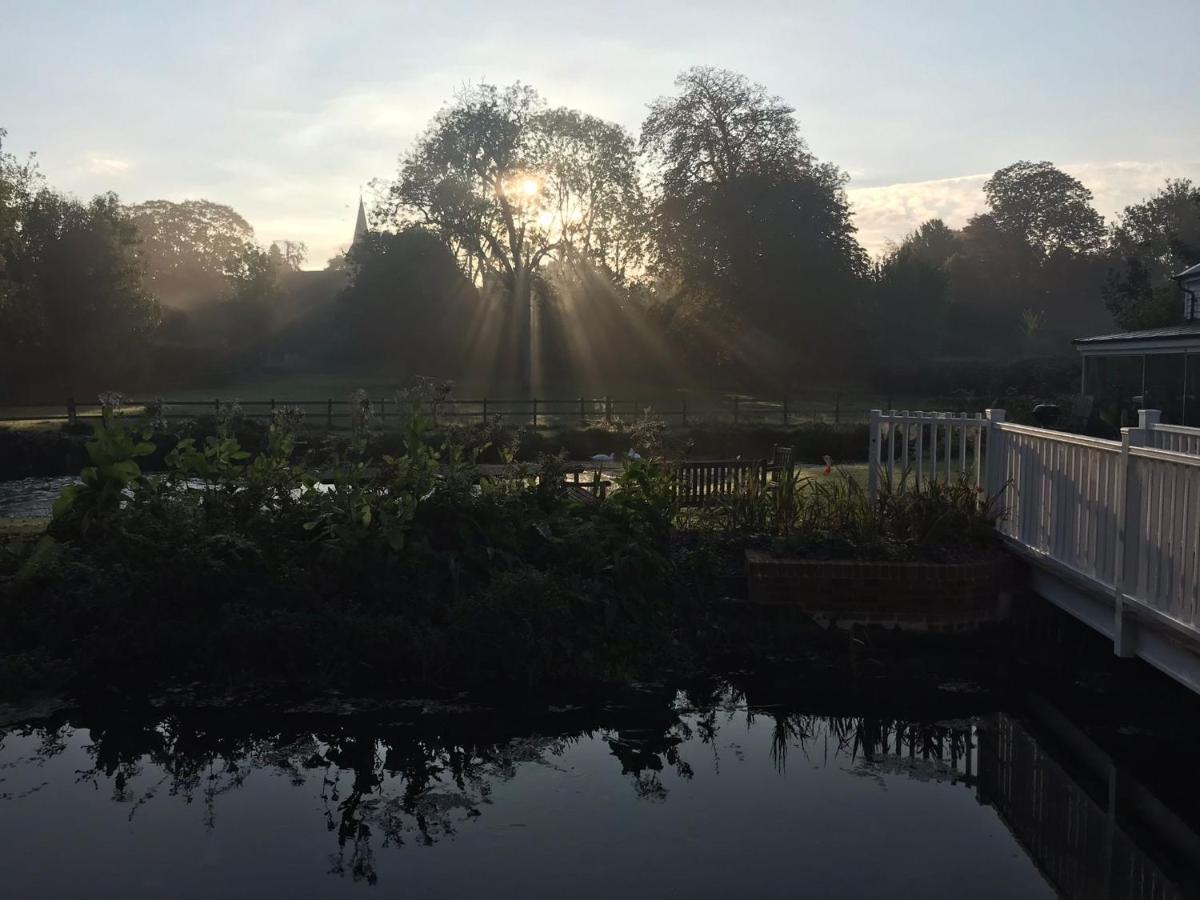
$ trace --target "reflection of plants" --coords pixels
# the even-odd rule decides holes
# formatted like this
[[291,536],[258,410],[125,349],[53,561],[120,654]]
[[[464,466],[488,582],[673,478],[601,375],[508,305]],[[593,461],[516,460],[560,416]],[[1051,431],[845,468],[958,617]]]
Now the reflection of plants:
[[[377,727],[355,721],[311,727],[292,718],[246,730],[237,718],[175,715],[157,721],[120,717],[115,724],[93,723],[86,736],[61,725],[20,730],[17,735],[39,739],[31,757],[38,763],[61,755],[72,742],[81,742],[91,764],[76,777],[98,788],[107,785],[113,801],[125,805],[133,819],[144,805],[173,798],[199,806],[206,828],[222,827],[221,797],[262,779],[262,773],[280,775],[296,789],[313,788],[321,802],[325,827],[337,843],[329,858],[330,873],[372,884],[378,882],[378,852],[411,844],[426,846],[454,838],[463,823],[488,813],[497,801],[495,789],[531,766],[553,766],[573,747],[591,740],[604,741],[639,801],[670,802],[671,782],[720,777],[720,751],[764,717],[773,737],[768,760],[783,772],[789,752],[800,751],[810,765],[846,767],[852,773],[878,779],[888,775],[971,785],[967,760],[975,747],[971,722],[922,723],[883,717],[816,716],[775,704],[761,709],[747,706],[740,692],[725,686],[687,706],[668,695],[635,707],[615,706],[608,711],[575,719],[564,729],[558,716],[535,723],[537,732],[480,736],[471,726],[479,720],[440,717],[421,727]],[[710,746],[713,764],[697,771],[684,755]]]

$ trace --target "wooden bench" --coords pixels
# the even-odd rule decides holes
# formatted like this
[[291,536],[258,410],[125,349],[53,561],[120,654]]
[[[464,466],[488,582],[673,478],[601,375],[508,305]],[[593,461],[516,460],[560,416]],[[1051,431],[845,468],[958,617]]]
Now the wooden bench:
[[753,485],[765,486],[769,467],[766,459],[738,459],[686,461],[680,464],[676,476],[676,496],[681,507],[697,507],[714,498],[733,496]]

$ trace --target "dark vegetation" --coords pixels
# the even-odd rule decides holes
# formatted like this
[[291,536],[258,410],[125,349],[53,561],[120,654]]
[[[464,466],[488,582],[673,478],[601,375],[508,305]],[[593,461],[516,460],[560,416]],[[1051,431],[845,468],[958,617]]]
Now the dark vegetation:
[[[230,207],[203,200],[122,205],[111,193],[84,203],[48,187],[33,164],[0,152],[0,400],[84,397],[117,382],[141,394],[167,393],[170,387],[283,373],[373,374],[398,384],[414,372],[520,391],[534,385],[611,390],[619,384],[749,389],[774,396],[811,388],[937,383],[974,394],[1002,396],[1029,372],[1056,373],[1051,390],[1069,391],[1068,375],[1056,368],[1076,335],[1173,323],[1181,314],[1169,276],[1200,259],[1200,188],[1177,179],[1106,226],[1085,186],[1049,163],[1020,161],[997,171],[984,186],[986,209],[957,230],[931,219],[874,261],[859,246],[845,192],[846,174],[806,146],[794,110],[762,87],[724,69],[694,68],[679,75],[676,94],[654,100],[638,137],[578,110],[550,107],[530,86],[471,86],[440,111],[401,159],[394,179],[376,182],[372,230],[321,271],[302,271],[307,250],[287,240],[262,248],[248,223]],[[1015,370],[1011,360],[1042,360]]]
[[[739,586],[734,566],[743,547],[772,541],[819,541],[829,548],[941,558],[986,532],[989,516],[955,487],[870,504],[862,493],[805,474],[747,490],[686,514],[677,508],[672,463],[678,438],[653,421],[640,422],[630,437],[645,455],[624,465],[616,488],[603,503],[575,500],[564,489],[561,457],[543,454],[536,466],[517,462],[511,445],[494,443],[484,427],[435,431],[415,403],[408,407],[402,449],[374,456],[369,404],[363,404],[351,437],[332,441],[315,467],[296,448],[297,417],[280,409],[255,454],[241,447],[232,413],[204,440],[184,436],[165,454],[166,475],[148,478],[139,463],[163,451],[152,421],[134,422],[108,409],[87,448],[90,465],[58,501],[47,533],[12,535],[0,550],[0,649],[7,688],[142,689],[185,680],[302,692],[334,687],[356,691],[619,682],[690,669],[706,658],[738,652],[722,636],[716,602]],[[493,450],[506,466],[482,475],[477,460]]]

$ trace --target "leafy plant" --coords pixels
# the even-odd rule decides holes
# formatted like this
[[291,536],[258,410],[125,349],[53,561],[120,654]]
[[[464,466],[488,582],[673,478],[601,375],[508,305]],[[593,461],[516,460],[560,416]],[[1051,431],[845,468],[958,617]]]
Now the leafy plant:
[[106,404],[102,406],[102,416],[93,438],[84,446],[92,465],[84,468],[80,474],[81,483],[67,487],[53,504],[51,532],[60,537],[83,537],[97,527],[102,527],[114,519],[132,488],[143,480],[141,469],[136,460],[155,452],[155,445],[126,429],[114,414],[114,405]]

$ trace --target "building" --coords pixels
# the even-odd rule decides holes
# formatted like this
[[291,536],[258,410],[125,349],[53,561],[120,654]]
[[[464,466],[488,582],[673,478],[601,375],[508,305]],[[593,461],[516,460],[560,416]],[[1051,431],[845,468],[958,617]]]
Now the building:
[[1082,358],[1081,393],[1093,399],[1099,417],[1113,426],[1134,424],[1138,408],[1160,408],[1165,423],[1200,425],[1200,263],[1174,276],[1181,289],[1184,319],[1181,324],[1161,328],[1080,338],[1074,342]]

